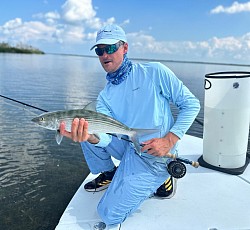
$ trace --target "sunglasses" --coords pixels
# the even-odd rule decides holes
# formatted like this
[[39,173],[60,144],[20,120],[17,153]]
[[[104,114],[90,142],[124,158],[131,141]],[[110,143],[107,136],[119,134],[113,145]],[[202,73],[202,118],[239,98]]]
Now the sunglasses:
[[98,56],[103,56],[104,52],[104,51],[108,54],[112,54],[116,52],[119,48],[121,46],[124,44],[122,41],[117,42],[116,44],[108,45],[104,46],[106,47],[101,48],[97,47],[96,49],[95,47],[95,51]]

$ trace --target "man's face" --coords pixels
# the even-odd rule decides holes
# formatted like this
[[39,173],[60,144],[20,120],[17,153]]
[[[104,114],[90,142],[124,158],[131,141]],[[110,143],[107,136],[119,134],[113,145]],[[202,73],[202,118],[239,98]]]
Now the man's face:
[[[99,56],[99,59],[102,66],[106,72],[110,73],[114,72],[119,68],[123,61],[124,54],[127,53],[128,49],[128,44],[126,43],[123,44],[125,45],[120,46],[117,51],[111,54],[107,54],[105,51],[102,56]],[[101,45],[103,44],[99,45],[98,44],[98,48],[103,48],[107,45]]]

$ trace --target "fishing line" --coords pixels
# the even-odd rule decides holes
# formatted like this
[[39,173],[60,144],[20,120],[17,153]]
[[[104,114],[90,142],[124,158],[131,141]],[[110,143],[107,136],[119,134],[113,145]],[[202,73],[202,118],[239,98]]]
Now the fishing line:
[[34,112],[33,112],[29,109],[24,106],[22,107],[19,105],[13,104],[15,103],[10,103],[6,101],[4,101],[4,103],[13,107],[21,109],[26,111],[35,116],[38,116],[38,114]]

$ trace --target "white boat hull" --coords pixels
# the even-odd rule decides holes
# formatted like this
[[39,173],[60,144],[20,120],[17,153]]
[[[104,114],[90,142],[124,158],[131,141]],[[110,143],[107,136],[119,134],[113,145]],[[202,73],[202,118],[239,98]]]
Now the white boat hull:
[[[187,165],[187,173],[185,177],[178,180],[178,185],[176,194],[173,198],[164,200],[153,198],[146,200],[134,214],[129,217],[119,226],[107,226],[106,229],[139,230],[160,230],[164,229],[179,230],[224,229],[250,229],[250,168],[248,167],[242,175],[234,176],[209,169],[201,167],[197,169]],[[101,221],[96,210],[97,205],[101,197],[105,191],[93,193],[84,191],[83,185],[81,185],[64,212],[55,230],[93,230],[95,224]],[[187,135],[186,134],[180,144],[179,156],[195,161],[202,155],[202,139]],[[97,176],[90,174],[83,183],[84,184]]]

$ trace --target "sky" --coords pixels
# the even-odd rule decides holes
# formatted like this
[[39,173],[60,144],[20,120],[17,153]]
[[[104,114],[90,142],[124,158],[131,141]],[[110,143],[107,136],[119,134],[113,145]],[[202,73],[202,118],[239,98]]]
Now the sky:
[[220,62],[227,63],[250,64],[250,1],[244,0],[235,1],[223,0],[177,0],[173,1],[167,0],[64,0],[8,0],[1,3],[0,10],[0,42],[6,42],[12,45],[30,45],[47,53],[56,53],[86,55],[95,55],[94,51],[90,51],[90,47],[95,43],[96,32],[105,24],[112,23],[120,25],[126,31],[129,47],[129,57],[185,61]]

